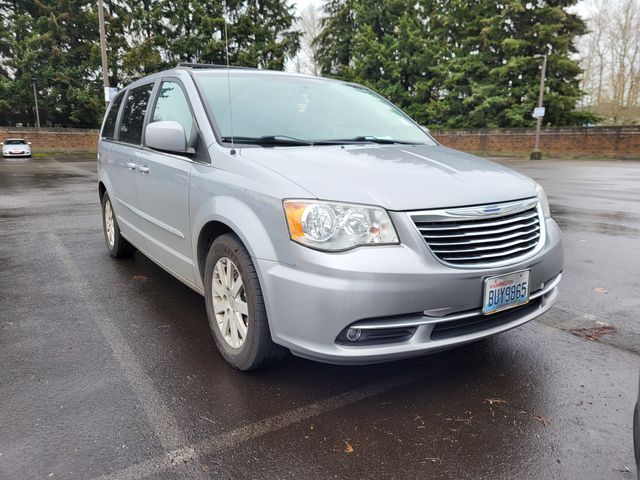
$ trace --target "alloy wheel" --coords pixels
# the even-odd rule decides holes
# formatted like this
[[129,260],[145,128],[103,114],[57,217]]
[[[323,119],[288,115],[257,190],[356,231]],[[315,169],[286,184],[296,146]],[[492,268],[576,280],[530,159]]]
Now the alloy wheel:
[[112,207],[109,199],[105,203],[104,211],[105,219],[105,228],[107,236],[109,247],[113,247],[115,242],[115,224]]
[[240,348],[244,343],[247,337],[248,327],[248,306],[242,276],[233,261],[226,257],[221,257],[214,266],[212,281],[212,293],[213,307],[218,327],[225,341],[233,348]]

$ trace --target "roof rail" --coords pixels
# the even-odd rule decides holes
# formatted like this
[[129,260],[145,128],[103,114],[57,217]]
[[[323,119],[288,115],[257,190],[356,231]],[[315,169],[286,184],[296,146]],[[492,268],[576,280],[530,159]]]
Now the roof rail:
[[176,68],[204,69],[240,69],[257,70],[253,67],[231,66],[227,67],[226,65],[215,64],[197,63],[183,62],[179,62],[176,66]]

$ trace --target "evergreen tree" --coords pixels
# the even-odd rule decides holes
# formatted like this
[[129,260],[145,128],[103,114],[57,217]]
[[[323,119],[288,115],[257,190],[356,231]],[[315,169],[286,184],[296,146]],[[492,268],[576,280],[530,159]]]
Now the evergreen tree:
[[573,59],[575,37],[586,31],[582,19],[566,11],[576,0],[557,0],[553,2],[522,0],[420,0],[416,2],[357,0],[328,0],[325,6],[324,30],[317,40],[320,48],[320,62],[323,74],[363,83],[378,91],[402,107],[419,122],[437,128],[508,127],[526,127],[535,124],[530,114],[537,102],[541,60],[534,58],[537,54],[549,53],[545,124],[558,126],[580,124],[593,119],[589,114],[576,111],[576,104],[581,95],[577,79],[580,72],[577,61]]
[[294,57],[300,47],[300,32],[292,28],[295,21],[294,7],[285,0],[248,0],[232,6],[231,18],[233,24],[229,32],[230,46],[234,47],[233,56],[234,63],[239,65],[278,70],[284,69],[286,59]]
[[[545,98],[546,112],[544,124],[557,126],[581,124],[592,119],[591,115],[576,111],[576,105],[581,95],[577,79],[580,71],[577,61],[570,57],[575,52],[574,43],[575,36],[585,33],[585,23],[578,17],[565,11],[575,1],[535,2],[512,0],[497,3],[486,0],[472,2],[457,0],[453,5],[458,21],[449,34],[460,40],[452,45],[453,58],[447,64],[450,74],[444,79],[443,86],[448,91],[446,116],[444,125],[450,127],[527,127],[536,123],[530,114],[537,103],[542,60],[535,57],[546,53],[549,55]],[[482,15],[481,22],[473,21]]]
[[318,46],[317,60],[323,74],[343,78],[348,76],[347,70],[351,63],[353,54],[355,30],[355,10],[358,0],[326,0],[323,9],[324,16],[321,22],[322,31],[314,43]]
[[96,126],[101,108],[101,90],[100,81],[96,74],[96,57],[92,54],[94,49],[93,40],[97,35],[97,13],[88,0],[52,0],[47,2],[17,1],[4,2],[0,7],[5,23],[2,34],[2,64],[4,72],[0,86],[0,116],[27,124],[35,124],[33,108],[34,101],[32,86],[34,82],[38,93],[41,124],[61,124],[83,126]]
[[[105,17],[108,51],[110,85],[120,87],[141,76],[173,66],[180,61],[225,64],[224,18],[228,21],[230,60],[232,64],[275,69],[282,69],[287,58],[293,57],[299,47],[299,33],[293,28],[294,16],[287,0],[230,0],[225,3],[202,0],[142,0],[135,2],[120,0],[105,0]],[[0,0],[0,124],[34,124],[32,81],[37,82],[41,124],[86,127],[98,127],[104,111],[100,62],[97,4],[92,0]]]

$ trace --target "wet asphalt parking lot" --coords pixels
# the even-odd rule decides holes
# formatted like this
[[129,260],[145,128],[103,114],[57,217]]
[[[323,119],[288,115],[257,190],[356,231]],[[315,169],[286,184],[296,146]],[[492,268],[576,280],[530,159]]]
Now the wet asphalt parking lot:
[[544,184],[555,216],[564,231],[566,262],[559,303],[548,314],[524,326],[470,346],[411,360],[364,367],[329,366],[292,357],[267,370],[246,374],[230,369],[218,354],[209,333],[203,299],[139,254],[122,262],[110,259],[104,245],[96,186],[95,161],[89,156],[0,160],[0,479],[133,479],[214,478],[263,479],[385,478],[518,479],[635,479],[631,425],[640,361],[640,161],[502,161]]

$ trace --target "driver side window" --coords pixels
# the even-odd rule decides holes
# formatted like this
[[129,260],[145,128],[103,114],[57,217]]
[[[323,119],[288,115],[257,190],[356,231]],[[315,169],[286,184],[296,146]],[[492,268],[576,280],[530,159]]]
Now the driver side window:
[[161,121],[175,121],[181,124],[185,131],[187,144],[191,143],[193,128],[193,118],[189,104],[183,91],[180,85],[173,81],[163,81],[157,96],[157,99],[152,118],[150,123]]

